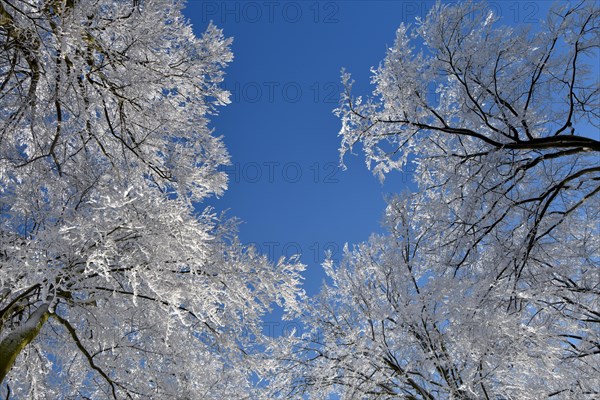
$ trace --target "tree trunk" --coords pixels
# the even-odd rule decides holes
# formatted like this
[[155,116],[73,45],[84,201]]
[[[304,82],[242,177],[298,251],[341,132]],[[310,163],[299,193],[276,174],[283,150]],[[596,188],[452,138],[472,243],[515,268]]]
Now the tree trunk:
[[20,352],[36,337],[49,316],[49,304],[43,304],[31,314],[26,322],[12,331],[0,341],[0,384],[4,379],[10,370]]

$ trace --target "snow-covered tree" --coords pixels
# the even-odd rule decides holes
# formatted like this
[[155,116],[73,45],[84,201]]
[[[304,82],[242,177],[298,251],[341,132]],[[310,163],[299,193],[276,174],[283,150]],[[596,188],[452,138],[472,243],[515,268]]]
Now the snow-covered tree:
[[226,190],[226,176],[216,168],[229,161],[221,139],[212,135],[207,118],[228,101],[228,93],[220,88],[224,66],[232,59],[229,42],[213,24],[198,38],[181,14],[181,0],[3,0],[0,4],[0,372],[2,398],[242,398],[251,396],[248,378],[253,366],[249,355],[261,341],[260,317],[274,302],[295,311],[301,265],[295,260],[281,260],[276,266],[237,241],[234,224],[201,207],[202,200]]
[[299,338],[282,338],[279,343],[280,372],[273,380],[273,391],[282,396],[325,398],[332,392],[347,398],[470,399],[589,399],[600,396],[600,109],[597,64],[600,41],[600,10],[594,1],[558,4],[538,28],[502,26],[483,3],[437,4],[415,27],[401,25],[383,63],[373,71],[373,98],[352,97],[350,75],[342,73],[346,89],[337,112],[342,121],[342,156],[360,143],[368,165],[380,178],[411,163],[416,164],[414,178],[419,191],[390,198],[385,218],[389,233],[347,250],[341,264],[325,263],[331,281],[307,311],[305,317],[310,330]]

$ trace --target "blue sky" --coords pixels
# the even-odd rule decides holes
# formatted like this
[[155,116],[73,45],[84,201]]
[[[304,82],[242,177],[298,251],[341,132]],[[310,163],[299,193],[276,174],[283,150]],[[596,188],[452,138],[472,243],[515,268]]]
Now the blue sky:
[[[223,197],[208,203],[241,219],[240,238],[245,243],[253,243],[264,253],[275,259],[298,252],[307,266],[305,288],[308,294],[316,293],[324,277],[320,265],[325,249],[331,249],[338,260],[344,243],[364,242],[372,232],[381,231],[380,222],[385,205],[384,194],[402,190],[410,180],[410,171],[391,175],[383,185],[366,169],[362,155],[346,157],[347,171],[340,170],[338,150],[340,121],[331,113],[338,103],[340,90],[340,71],[343,66],[354,75],[356,94],[370,94],[370,67],[378,65],[393,42],[400,22],[414,22],[415,17],[425,15],[434,2],[380,1],[249,1],[189,1],[184,11],[199,35],[211,20],[233,39],[234,62],[228,67],[224,87],[232,91],[232,104],[220,109],[220,115],[211,119],[216,135],[223,135],[233,163],[227,170],[230,178],[229,189]],[[508,24],[532,22],[544,14],[549,2],[500,1],[488,3]]]

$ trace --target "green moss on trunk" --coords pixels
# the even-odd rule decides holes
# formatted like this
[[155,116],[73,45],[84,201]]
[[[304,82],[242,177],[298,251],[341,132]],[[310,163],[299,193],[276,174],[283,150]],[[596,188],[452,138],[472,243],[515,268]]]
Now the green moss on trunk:
[[30,316],[26,322],[12,331],[0,341],[0,382],[2,382],[12,367],[17,357],[21,352],[39,333],[42,327],[49,317],[48,304],[43,304],[34,312]]

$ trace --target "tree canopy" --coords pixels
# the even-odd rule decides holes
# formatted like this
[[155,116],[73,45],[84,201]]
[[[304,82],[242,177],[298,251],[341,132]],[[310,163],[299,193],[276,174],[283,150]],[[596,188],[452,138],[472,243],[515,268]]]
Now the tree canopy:
[[226,175],[217,168],[230,160],[222,142],[208,127],[208,117],[228,101],[228,93],[220,87],[224,68],[232,59],[229,40],[212,23],[199,38],[181,14],[182,3],[175,0],[118,1],[109,0],[9,0],[0,2],[0,375],[2,396],[22,398],[252,398],[250,374],[255,366],[248,354],[261,343],[260,317],[276,302],[291,312],[295,310],[302,265],[294,258],[273,265],[263,256],[241,245],[236,237],[235,222],[216,215],[210,208],[203,209],[201,202],[209,196],[220,196],[227,187]]
[[279,343],[280,369],[274,369],[273,395],[324,398],[334,393],[344,398],[485,399],[596,398],[600,391],[600,199],[599,91],[596,66],[600,41],[600,10],[595,2],[557,5],[538,28],[503,26],[485,4],[469,2],[449,5],[438,3],[413,26],[402,24],[382,64],[373,71],[373,97],[355,97],[349,73],[341,74],[346,89],[336,113],[341,118],[341,157],[360,145],[368,165],[380,179],[413,163],[418,191],[390,197],[384,220],[389,233],[372,237],[368,242],[346,249],[342,263],[325,262],[330,282],[304,312],[309,330],[299,337],[282,338]]

